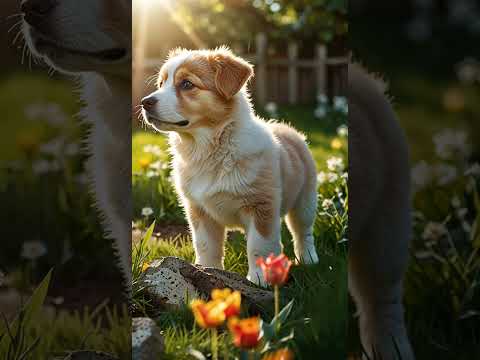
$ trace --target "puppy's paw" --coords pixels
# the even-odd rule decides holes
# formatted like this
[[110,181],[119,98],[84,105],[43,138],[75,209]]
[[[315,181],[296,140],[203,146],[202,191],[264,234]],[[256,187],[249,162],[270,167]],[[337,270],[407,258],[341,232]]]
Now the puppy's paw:
[[296,263],[305,264],[315,264],[319,262],[319,258],[316,251],[315,247],[311,247],[309,248],[304,250],[301,255],[296,255],[297,259]]
[[222,261],[215,260],[209,259],[202,259],[196,258],[195,263],[197,265],[202,265],[200,266],[215,268],[224,270],[224,265]]

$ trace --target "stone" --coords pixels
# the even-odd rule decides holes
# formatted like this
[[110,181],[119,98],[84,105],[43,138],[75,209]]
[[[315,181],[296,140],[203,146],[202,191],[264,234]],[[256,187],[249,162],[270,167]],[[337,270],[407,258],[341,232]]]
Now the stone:
[[161,360],[161,355],[164,351],[164,340],[159,327],[155,323],[151,318],[132,318],[132,360]]
[[144,284],[147,294],[156,305],[173,306],[178,306],[189,301],[194,298],[201,298],[208,300],[212,290],[216,288],[220,289],[227,288],[240,291],[242,295],[242,302],[251,313],[260,313],[266,307],[270,307],[273,300],[273,292],[258,287],[244,277],[234,272],[192,264],[178,257],[164,257],[149,264],[144,275]]
[[83,350],[81,351],[73,351],[68,353],[65,357],[61,357],[62,360],[117,360],[119,359],[107,353],[96,351],[91,351]]

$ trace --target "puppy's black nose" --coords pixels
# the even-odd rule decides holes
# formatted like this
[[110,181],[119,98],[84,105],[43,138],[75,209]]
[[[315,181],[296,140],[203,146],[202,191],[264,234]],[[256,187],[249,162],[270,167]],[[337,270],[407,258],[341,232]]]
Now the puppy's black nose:
[[57,4],[59,0],[24,0],[21,5],[21,11],[26,14],[45,15],[49,13]]
[[24,0],[21,5],[21,10],[24,14],[24,18],[26,22],[30,25],[34,27],[42,27],[44,22],[46,18],[49,14],[55,7],[58,3],[58,0]]
[[154,96],[149,96],[144,98],[143,98],[141,102],[144,109],[148,111],[152,110],[152,109],[158,101]]

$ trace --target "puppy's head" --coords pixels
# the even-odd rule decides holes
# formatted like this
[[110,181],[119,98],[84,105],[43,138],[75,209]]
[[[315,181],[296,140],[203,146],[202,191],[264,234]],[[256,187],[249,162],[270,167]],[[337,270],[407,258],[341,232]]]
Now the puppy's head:
[[234,55],[227,48],[223,47],[213,50],[199,50],[193,51],[178,49],[171,52],[166,62],[162,67],[158,75],[157,90],[142,100],[144,120],[157,131],[176,131],[187,132],[197,128],[205,127],[214,128],[229,120],[234,109],[236,96],[245,96],[241,90],[253,74],[253,67],[246,61]]
[[43,58],[51,66],[66,73],[93,72],[130,76],[131,72],[131,0],[23,0],[21,6],[24,21],[23,26],[23,32],[30,49],[35,56]]

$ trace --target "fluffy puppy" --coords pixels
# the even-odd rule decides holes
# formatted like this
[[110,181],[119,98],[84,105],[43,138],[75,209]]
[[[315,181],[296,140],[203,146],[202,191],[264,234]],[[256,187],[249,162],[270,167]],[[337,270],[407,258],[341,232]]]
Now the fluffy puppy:
[[315,163],[305,141],[304,136],[286,124],[265,121],[255,116],[245,85],[253,74],[252,66],[241,58],[234,56],[226,47],[213,50],[190,51],[177,49],[171,53],[158,75],[158,90],[142,100],[144,121],[156,130],[169,132],[170,149],[173,156],[173,171],[176,189],[184,206],[191,229],[196,256],[196,263],[206,266],[223,268],[225,232],[227,228],[239,228],[246,233],[249,269],[248,278],[257,283],[264,284],[263,274],[255,262],[258,257],[282,251],[280,239],[281,217],[285,216],[288,227],[293,237],[296,258],[306,263],[318,262],[312,234],[317,205],[317,188]]

